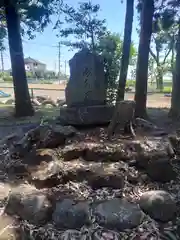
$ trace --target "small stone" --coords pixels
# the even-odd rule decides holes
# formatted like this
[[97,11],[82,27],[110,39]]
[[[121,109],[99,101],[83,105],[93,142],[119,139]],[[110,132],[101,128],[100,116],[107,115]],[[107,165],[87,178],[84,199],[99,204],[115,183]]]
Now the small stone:
[[46,196],[34,187],[30,185],[27,185],[23,184],[13,189],[10,195],[8,204],[6,208],[6,212],[10,215],[18,215],[21,219],[26,220],[30,223],[33,224],[37,225],[44,224],[49,220],[51,219],[52,207]]
[[102,226],[112,229],[116,229],[120,231],[124,231],[126,229],[131,229],[138,226],[141,222],[142,222],[144,214],[143,213],[137,204],[128,202],[125,198],[120,199],[116,198],[111,200],[105,201],[103,203],[97,204],[94,208],[93,214],[95,215],[96,219],[97,222]]
[[174,200],[170,194],[168,192],[159,190],[154,190],[152,191],[148,191],[146,192],[140,197],[139,204],[142,210],[152,218],[158,221],[165,222],[167,222],[174,219],[176,211],[176,205]]
[[84,202],[75,203],[73,200],[69,199],[65,199],[62,201],[60,201],[56,203],[56,205],[55,210],[53,214],[53,220],[57,228],[81,228],[83,225],[91,223],[90,222],[90,209],[88,203]]
[[96,230],[95,230],[92,235],[92,239],[95,240],[103,239],[108,240],[117,240],[121,239],[119,233],[117,232],[106,229],[101,228]]

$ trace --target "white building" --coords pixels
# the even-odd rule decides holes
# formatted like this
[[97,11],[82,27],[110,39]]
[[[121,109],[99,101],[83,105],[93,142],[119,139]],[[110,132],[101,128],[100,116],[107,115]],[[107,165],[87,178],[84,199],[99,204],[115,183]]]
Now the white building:
[[29,71],[33,73],[34,75],[36,72],[40,72],[42,73],[46,72],[46,64],[42,63],[41,62],[30,57],[24,59],[25,65],[26,72],[27,71]]

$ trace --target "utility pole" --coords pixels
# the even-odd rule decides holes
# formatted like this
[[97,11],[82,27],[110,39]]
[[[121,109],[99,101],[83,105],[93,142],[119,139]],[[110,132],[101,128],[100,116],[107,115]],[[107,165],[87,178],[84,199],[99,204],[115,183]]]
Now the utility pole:
[[54,63],[54,68],[56,74],[56,60]]
[[66,66],[67,63],[65,59],[65,74],[66,76],[66,72],[67,64]]
[[60,83],[60,78],[61,64],[61,44],[59,41],[58,48],[58,70],[59,70],[58,74],[59,80],[59,85]]
[[1,70],[3,74],[4,72],[4,61],[3,54],[3,50],[2,49],[0,50],[1,54],[0,52],[1,56]]

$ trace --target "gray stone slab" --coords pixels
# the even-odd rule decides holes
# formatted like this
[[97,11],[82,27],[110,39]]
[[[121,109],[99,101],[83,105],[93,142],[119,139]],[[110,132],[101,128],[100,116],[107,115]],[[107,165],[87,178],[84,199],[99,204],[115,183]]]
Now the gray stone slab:
[[104,105],[106,102],[106,82],[103,61],[100,56],[91,52],[87,49],[83,49],[75,54],[73,58],[69,61],[70,71],[70,78],[65,91],[66,103],[68,107],[88,106],[97,105]]
[[57,120],[61,122],[60,123],[68,125],[85,125],[104,124],[109,123],[112,117],[114,110],[114,106],[102,105],[96,105],[98,106],[79,107],[64,107],[60,108],[60,116]]

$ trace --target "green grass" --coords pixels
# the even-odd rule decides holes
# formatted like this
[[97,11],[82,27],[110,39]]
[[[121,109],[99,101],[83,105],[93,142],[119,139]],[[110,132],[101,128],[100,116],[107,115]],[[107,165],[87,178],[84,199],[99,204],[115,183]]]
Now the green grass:
[[33,123],[37,123],[42,121],[43,119],[47,121],[50,120],[54,119],[59,116],[59,111],[60,113],[59,107],[52,107],[50,108],[42,106],[37,108],[36,107],[35,115],[31,117],[19,118],[18,119],[13,116],[14,111],[14,107],[11,105],[0,104],[0,124],[9,126],[7,125],[18,124],[29,123],[29,122]]
[[162,91],[162,93],[171,93],[172,91],[172,87],[164,87]]
[[135,85],[135,80],[127,80],[126,83],[126,87],[134,87]]
[[[148,83],[148,88],[149,86],[152,90],[153,88],[155,92],[160,93],[158,92],[165,93],[171,93],[172,91],[172,83],[171,81],[167,81],[165,79],[163,83],[164,87],[162,91],[160,91],[156,90],[156,82],[151,83],[153,84]],[[127,80],[126,85],[126,87],[135,87],[135,80]]]

